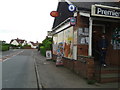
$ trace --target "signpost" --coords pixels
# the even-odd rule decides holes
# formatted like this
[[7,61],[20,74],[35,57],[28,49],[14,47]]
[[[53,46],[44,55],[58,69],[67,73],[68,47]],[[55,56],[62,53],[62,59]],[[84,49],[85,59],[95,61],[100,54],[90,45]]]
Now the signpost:
[[76,23],[76,18],[75,17],[71,17],[70,20],[70,25],[74,26]]
[[68,7],[68,9],[70,12],[74,12],[76,9],[76,7],[72,4],[71,3]]

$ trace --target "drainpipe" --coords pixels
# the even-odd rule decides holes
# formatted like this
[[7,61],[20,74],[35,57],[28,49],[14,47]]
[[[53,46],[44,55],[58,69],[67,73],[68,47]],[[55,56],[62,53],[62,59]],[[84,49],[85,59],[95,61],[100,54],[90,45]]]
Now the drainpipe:
[[92,27],[93,21],[91,17],[89,19],[89,42],[88,55],[91,56],[92,56]]

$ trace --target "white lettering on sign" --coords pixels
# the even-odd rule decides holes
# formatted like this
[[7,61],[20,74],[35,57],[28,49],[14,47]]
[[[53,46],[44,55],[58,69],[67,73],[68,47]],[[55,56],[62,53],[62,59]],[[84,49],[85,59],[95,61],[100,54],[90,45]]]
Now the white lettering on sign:
[[120,12],[118,12],[114,10],[104,10],[101,8],[97,8],[97,14],[103,15],[110,16],[120,17]]

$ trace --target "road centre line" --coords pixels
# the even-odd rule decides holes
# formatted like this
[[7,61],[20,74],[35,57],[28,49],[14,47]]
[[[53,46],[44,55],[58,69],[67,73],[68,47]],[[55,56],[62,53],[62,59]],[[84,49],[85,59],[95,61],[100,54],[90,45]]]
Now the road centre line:
[[1,61],[4,62],[10,59],[15,56],[16,56],[24,51],[23,49],[22,51],[18,52],[10,57],[3,60]]

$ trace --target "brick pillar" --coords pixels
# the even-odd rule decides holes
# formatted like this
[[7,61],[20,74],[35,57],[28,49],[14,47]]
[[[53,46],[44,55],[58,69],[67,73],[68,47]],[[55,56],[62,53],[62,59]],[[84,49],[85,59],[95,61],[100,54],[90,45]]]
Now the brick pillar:
[[94,63],[94,59],[92,58],[86,58],[87,63],[86,64],[87,72],[86,70],[87,76],[88,79],[93,79],[94,78],[95,70]]

